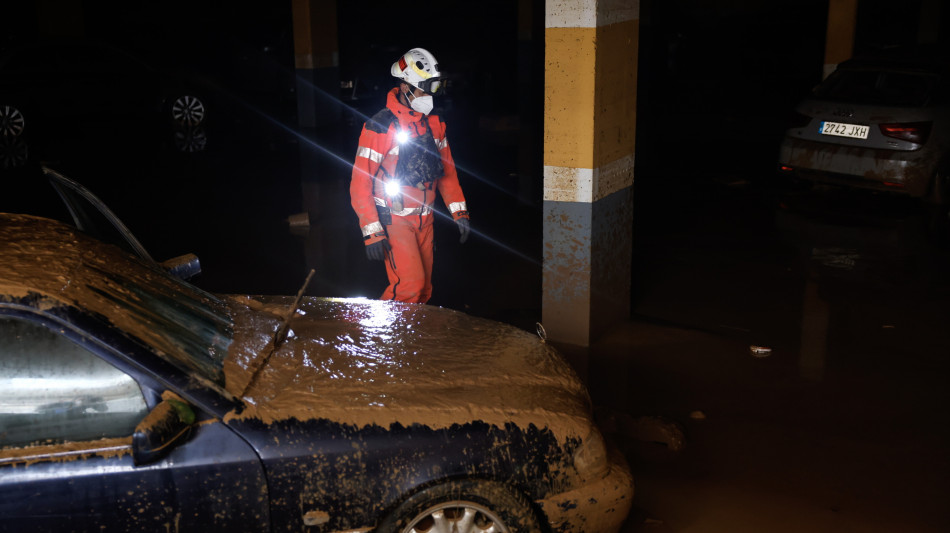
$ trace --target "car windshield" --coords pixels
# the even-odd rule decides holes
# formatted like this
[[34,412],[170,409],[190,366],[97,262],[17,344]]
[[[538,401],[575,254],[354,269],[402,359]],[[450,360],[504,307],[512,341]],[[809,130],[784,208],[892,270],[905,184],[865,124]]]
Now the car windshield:
[[937,84],[937,76],[932,74],[913,72],[855,69],[843,69],[835,72],[815,90],[815,96],[825,100],[867,105],[899,106],[918,107],[926,105],[929,101]]
[[232,322],[228,314],[226,305],[214,296],[157,269],[143,268],[124,269],[87,258],[85,262],[90,274],[96,278],[86,283],[86,288],[92,292],[93,311],[105,315],[119,327],[148,345],[177,367],[195,373],[220,386],[224,385],[223,363],[232,340]]

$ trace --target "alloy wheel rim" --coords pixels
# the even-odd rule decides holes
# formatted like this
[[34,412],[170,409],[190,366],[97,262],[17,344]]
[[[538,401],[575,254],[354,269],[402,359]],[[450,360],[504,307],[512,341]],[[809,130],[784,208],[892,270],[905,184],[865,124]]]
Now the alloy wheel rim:
[[179,152],[191,153],[200,152],[205,150],[207,145],[207,134],[202,127],[190,127],[174,131],[174,143]]
[[15,137],[21,135],[25,127],[25,119],[19,109],[13,106],[8,105],[0,106],[0,135],[7,137]]
[[190,95],[184,95],[177,98],[173,103],[171,111],[173,120],[180,125],[196,126],[203,121],[205,114],[205,108],[203,102],[197,97]]
[[436,505],[427,509],[410,522],[408,526],[402,530],[402,533],[511,533],[504,524],[497,515],[487,508],[474,502],[462,501],[452,501]]
[[19,168],[25,165],[29,157],[28,144],[20,137],[16,137],[0,136],[0,168],[6,170]]

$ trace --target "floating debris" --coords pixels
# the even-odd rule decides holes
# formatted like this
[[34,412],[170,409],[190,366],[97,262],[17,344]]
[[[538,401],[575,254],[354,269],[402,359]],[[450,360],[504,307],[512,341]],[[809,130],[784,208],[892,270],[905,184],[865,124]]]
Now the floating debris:
[[705,420],[706,416],[703,412],[699,410],[695,410],[695,411],[690,412],[689,417],[694,420]]
[[308,212],[304,212],[291,215],[286,219],[287,223],[292,227],[299,228],[310,228],[310,220]]
[[841,248],[813,248],[812,253],[812,259],[825,266],[847,270],[853,270],[857,262],[861,257],[857,249]]
[[767,357],[771,354],[772,351],[770,347],[753,345],[750,348],[750,353],[754,356],[758,358],[762,358]]

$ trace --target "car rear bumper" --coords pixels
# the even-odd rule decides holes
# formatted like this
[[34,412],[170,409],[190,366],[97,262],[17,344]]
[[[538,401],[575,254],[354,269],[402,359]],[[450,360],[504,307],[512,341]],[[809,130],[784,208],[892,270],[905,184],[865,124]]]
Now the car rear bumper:
[[799,178],[816,182],[864,189],[881,190],[920,198],[928,193],[931,181],[937,167],[938,159],[935,151],[924,149],[913,151],[902,151],[853,147],[792,138],[786,138],[781,145],[778,164]]
[[547,517],[552,531],[583,533],[614,533],[620,529],[631,508],[634,492],[633,480],[623,456],[616,450],[611,450],[609,472],[602,478],[572,490],[536,502],[542,509]]

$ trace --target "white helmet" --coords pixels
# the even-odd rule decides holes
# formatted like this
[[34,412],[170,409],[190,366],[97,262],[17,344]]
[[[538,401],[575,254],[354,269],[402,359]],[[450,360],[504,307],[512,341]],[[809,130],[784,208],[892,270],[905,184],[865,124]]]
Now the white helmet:
[[433,55],[423,48],[413,48],[399,58],[391,67],[391,75],[431,95],[437,94],[441,89],[443,85],[438,63]]

